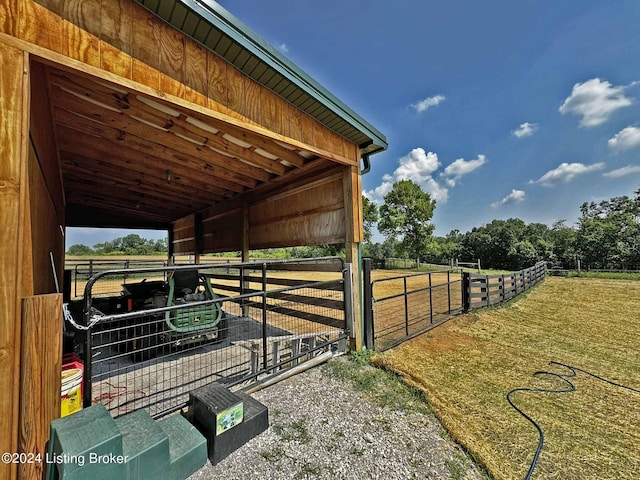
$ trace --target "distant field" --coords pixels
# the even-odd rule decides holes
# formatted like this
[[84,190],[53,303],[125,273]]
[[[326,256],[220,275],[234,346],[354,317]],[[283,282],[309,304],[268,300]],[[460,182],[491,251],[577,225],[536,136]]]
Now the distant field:
[[[640,283],[621,280],[549,278],[529,293],[505,306],[461,316],[376,358],[375,362],[398,372],[410,383],[422,389],[447,430],[458,440],[498,479],[524,478],[537,447],[538,437],[534,427],[508,405],[505,396],[514,387],[563,388],[561,381],[532,375],[535,371],[548,370],[563,373],[570,373],[548,362],[553,360],[578,367],[627,386],[640,390]],[[562,394],[516,393],[513,398],[516,404],[539,423],[545,434],[545,445],[533,478],[584,479],[640,479],[640,394],[610,385],[579,372],[573,381],[578,391]]]

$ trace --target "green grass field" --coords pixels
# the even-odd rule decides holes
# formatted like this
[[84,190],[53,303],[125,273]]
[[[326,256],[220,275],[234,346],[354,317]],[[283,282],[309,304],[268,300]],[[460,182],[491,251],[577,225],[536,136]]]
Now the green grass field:
[[[565,374],[569,371],[548,364],[553,360],[572,365],[633,388],[640,390],[640,282],[581,278],[549,278],[532,291],[504,306],[461,316],[430,332],[374,358],[374,362],[399,373],[412,385],[422,390],[445,427],[496,479],[524,478],[537,447],[538,436],[533,426],[508,405],[505,397],[508,391],[516,387],[561,388],[564,383],[548,376],[533,377],[535,371],[549,370]],[[640,394],[610,385],[579,372],[573,380],[576,392],[560,394],[520,392],[512,396],[515,403],[540,424],[545,436],[545,445],[532,478],[585,479],[640,479]]]

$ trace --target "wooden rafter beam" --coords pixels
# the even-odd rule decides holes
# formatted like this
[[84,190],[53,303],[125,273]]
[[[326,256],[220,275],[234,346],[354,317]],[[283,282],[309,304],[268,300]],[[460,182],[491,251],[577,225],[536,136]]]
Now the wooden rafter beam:
[[[228,192],[210,184],[191,181],[189,178],[183,178],[176,175],[172,181],[168,184],[165,170],[149,169],[141,165],[131,163],[118,157],[106,161],[83,155],[83,153],[94,154],[96,152],[86,152],[76,153],[62,148],[61,158],[63,173],[73,170],[80,169],[101,174],[108,177],[115,178],[124,177],[132,181],[147,184],[154,188],[175,192],[176,195],[199,196],[216,201],[224,199]],[[78,152],[84,147],[77,147]]]
[[[87,128],[87,124],[77,123],[70,125],[60,123],[56,129],[61,132],[59,136],[67,135],[60,143],[76,151],[81,150],[87,152],[86,156],[96,158],[107,162],[112,160],[116,161],[121,158],[134,168],[148,168],[155,172],[163,172],[162,177],[166,178],[166,170],[172,168],[176,170],[176,176],[192,179],[197,182],[211,185],[221,193],[225,193],[243,191],[242,185],[238,185],[223,178],[216,176],[217,170],[207,165],[194,165],[188,161],[169,153],[163,148],[156,149],[152,146],[145,148],[145,143],[139,139],[122,132],[102,128],[102,135],[95,135],[93,127]],[[77,145],[78,132],[94,137],[92,145]]]
[[[255,148],[259,148],[282,160],[299,167],[304,164],[304,158],[295,152],[302,150],[290,150],[272,141],[267,140],[260,136],[252,135],[241,128],[213,119],[197,119],[201,124],[208,125],[210,129],[202,129],[193,124],[188,122],[187,118],[195,118],[176,110],[174,106],[170,106],[154,101],[141,101],[139,96],[121,89],[111,88],[105,84],[91,81],[56,72],[52,77],[52,82],[57,85],[121,111],[125,110],[131,115],[149,116],[177,132],[182,134],[189,133],[201,138],[201,142],[210,139],[212,145],[218,148],[231,148],[234,155],[249,161],[263,162],[268,167],[275,169],[274,173],[281,174],[282,165],[277,161],[271,160],[255,152]],[[223,139],[224,132],[251,145],[250,147],[239,147]],[[223,133],[214,134],[211,129],[219,130]],[[178,111],[178,115],[166,113]]]
[[[56,108],[85,117],[113,129],[119,130],[137,138],[151,149],[155,147],[154,152],[164,152],[164,157],[175,158],[179,157],[196,168],[208,167],[212,169],[218,166],[217,176],[250,188],[254,187],[258,184],[257,180],[246,174],[251,166],[236,161],[236,166],[246,173],[240,173],[219,167],[220,156],[208,148],[197,145],[173,134],[147,125],[126,115],[104,108],[97,107],[87,102],[79,102],[76,97],[66,92],[59,90],[54,92]],[[56,121],[60,120],[56,111]],[[157,148],[158,145],[165,148]]]

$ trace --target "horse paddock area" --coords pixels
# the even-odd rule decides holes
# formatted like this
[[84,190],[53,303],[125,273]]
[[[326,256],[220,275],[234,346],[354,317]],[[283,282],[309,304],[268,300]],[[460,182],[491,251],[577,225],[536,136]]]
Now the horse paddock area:
[[528,293],[504,305],[459,316],[432,330],[374,358],[374,363],[397,372],[410,384],[421,389],[446,429],[497,479],[526,478],[539,444],[539,436],[534,426],[509,405],[507,393],[517,388],[564,391],[552,393],[519,390],[510,394],[513,404],[536,422],[544,433],[544,443],[531,478],[596,479],[640,479],[640,457],[636,454],[640,435],[640,365],[638,354],[640,319],[640,281],[550,277]]

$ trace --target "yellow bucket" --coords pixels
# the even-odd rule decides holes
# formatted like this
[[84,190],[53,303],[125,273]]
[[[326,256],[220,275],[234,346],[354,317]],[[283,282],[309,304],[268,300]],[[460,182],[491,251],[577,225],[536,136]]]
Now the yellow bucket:
[[63,370],[62,373],[61,398],[61,417],[64,417],[82,409],[82,400],[81,389],[83,373],[82,369],[78,368],[72,368],[74,369]]

